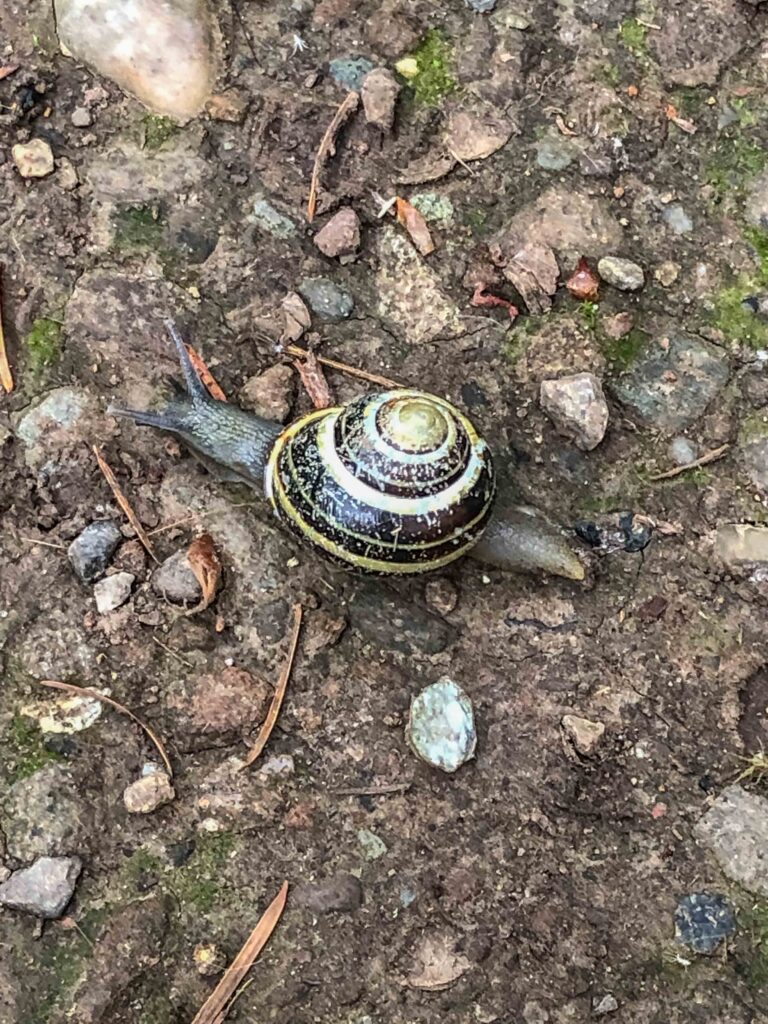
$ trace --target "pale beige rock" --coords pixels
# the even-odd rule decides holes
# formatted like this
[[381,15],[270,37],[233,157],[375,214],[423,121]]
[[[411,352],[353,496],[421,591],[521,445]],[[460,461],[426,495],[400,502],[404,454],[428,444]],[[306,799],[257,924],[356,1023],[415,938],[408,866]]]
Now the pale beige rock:
[[728,567],[735,567],[750,564],[768,562],[768,528],[746,524],[725,524],[718,528],[715,540],[715,553],[718,560]]
[[277,422],[284,422],[290,412],[295,389],[295,378],[293,370],[285,364],[276,364],[260,374],[250,378],[240,391],[240,400],[243,407],[267,419]]
[[385,132],[391,131],[394,121],[396,100],[400,91],[400,86],[392,72],[384,68],[376,68],[364,78],[362,88],[362,101],[367,123],[371,124]]
[[561,434],[572,439],[579,448],[585,451],[593,450],[602,440],[608,426],[609,411],[600,381],[591,373],[582,373],[570,376],[542,382],[540,388],[540,404]]
[[211,18],[205,0],[55,0],[57,28],[63,51],[115,82],[155,112],[185,121],[200,113],[210,95],[214,74]]
[[595,751],[605,732],[605,725],[601,722],[597,722],[575,715],[567,714],[562,717],[561,724],[566,737],[570,741],[577,752],[585,756],[591,756]]
[[155,771],[140,778],[126,788],[123,795],[124,804],[128,812],[134,814],[147,814],[168,803],[175,799],[175,793],[168,775],[163,771]]
[[52,173],[54,169],[54,159],[50,145],[42,139],[36,138],[27,143],[13,145],[12,150],[12,158],[22,178],[42,178]]

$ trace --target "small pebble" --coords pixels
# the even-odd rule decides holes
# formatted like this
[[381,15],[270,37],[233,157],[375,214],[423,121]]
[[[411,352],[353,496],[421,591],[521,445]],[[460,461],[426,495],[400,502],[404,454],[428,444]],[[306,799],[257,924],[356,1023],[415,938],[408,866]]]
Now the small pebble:
[[22,178],[42,178],[52,173],[54,169],[54,159],[50,145],[42,139],[36,138],[25,144],[17,144],[12,147],[12,158]]
[[172,603],[183,604],[196,604],[202,599],[202,590],[187,558],[186,550],[179,550],[169,557],[154,571],[151,581],[152,589],[159,595]]
[[126,788],[123,794],[123,800],[127,811],[132,814],[148,814],[175,799],[175,793],[168,775],[165,771],[155,770],[132,783]]
[[669,287],[678,279],[681,269],[680,265],[672,261],[665,261],[656,267],[654,271],[654,278],[664,287]]
[[332,59],[329,64],[329,73],[336,83],[351,91],[360,92],[365,78],[374,68],[373,62],[366,58],[360,57],[355,58],[349,57]]
[[609,411],[600,380],[591,373],[582,373],[558,379],[541,381],[540,389],[540,401],[542,408],[552,421],[559,432],[573,440],[578,448],[584,451],[591,451],[602,441],[608,425]]
[[573,161],[576,155],[575,147],[568,139],[559,135],[553,136],[547,135],[536,143],[536,149],[537,153],[536,162],[543,170],[560,171],[568,167]]
[[465,1],[469,7],[478,13],[489,13],[494,10],[497,0],[465,0]]
[[612,339],[617,340],[627,335],[632,329],[634,325],[634,318],[631,313],[624,311],[611,316],[604,316],[602,319],[602,327],[607,336]]
[[295,374],[291,367],[285,364],[279,363],[248,379],[239,394],[240,403],[244,408],[274,422],[284,422],[290,413],[295,393]]
[[290,238],[297,233],[296,225],[290,218],[279,211],[266,199],[262,197],[254,201],[250,218],[259,228],[276,238],[283,240]]
[[682,206],[678,204],[672,204],[664,208],[662,212],[662,218],[666,224],[675,234],[680,235],[688,234],[692,231],[694,226],[692,220]]
[[360,828],[357,833],[358,842],[366,859],[371,861],[379,858],[388,852],[388,847],[381,838],[369,829],[365,828]]
[[299,284],[298,291],[314,312],[324,319],[344,319],[350,316],[354,308],[354,302],[351,295],[332,280],[321,277],[303,279]]
[[71,116],[71,122],[73,126],[83,128],[91,126],[93,122],[93,118],[90,110],[85,107],[76,107]]
[[351,207],[346,207],[337,211],[315,236],[314,241],[317,248],[325,255],[331,258],[350,255],[356,252],[360,245],[360,223],[356,213]]
[[72,162],[66,157],[60,158],[56,182],[63,191],[71,191],[78,186],[79,181],[76,169]]
[[448,615],[455,609],[458,602],[458,593],[456,588],[450,580],[442,578],[437,578],[428,581],[425,588],[425,596],[427,607],[441,615]]
[[77,857],[40,857],[31,866],[15,872],[0,886],[0,906],[29,913],[45,919],[57,919],[62,915],[74,892],[82,867],[82,861]]
[[406,739],[416,754],[427,763],[448,773],[454,772],[474,756],[476,745],[476,734],[472,704],[464,690],[451,680],[446,677],[424,688],[412,701],[406,731]]
[[362,100],[366,121],[383,132],[390,132],[394,123],[396,101],[400,91],[400,86],[392,72],[384,68],[377,68],[365,76],[362,85]]
[[683,896],[678,903],[675,913],[675,937],[678,942],[701,954],[713,954],[723,941],[736,931],[736,921],[733,909],[724,895],[698,892]]
[[118,572],[99,580],[94,586],[94,595],[98,613],[102,615],[112,611],[124,604],[131,595],[132,586],[135,580],[135,576],[128,572]]
[[598,261],[597,269],[601,278],[614,287],[623,291],[635,291],[644,287],[645,279],[644,271],[640,265],[627,259],[613,256],[604,257]]
[[593,998],[593,1015],[600,1016],[616,1011],[619,1006],[618,1002],[614,996],[610,993],[600,997]]
[[588,757],[594,754],[605,732],[605,725],[601,722],[596,722],[583,717],[570,714],[565,714],[561,720],[561,725],[566,736],[578,753]]
[[698,456],[698,447],[693,441],[683,436],[679,436],[672,439],[669,445],[669,455],[673,462],[678,466],[685,466],[695,461]]
[[68,547],[68,557],[77,576],[84,582],[89,583],[94,581],[104,573],[115,551],[122,540],[122,535],[116,524],[110,521],[91,522]]
[[240,123],[243,119],[248,108],[248,98],[242,93],[235,89],[230,89],[211,96],[205,107],[205,111],[212,119],[230,123]]

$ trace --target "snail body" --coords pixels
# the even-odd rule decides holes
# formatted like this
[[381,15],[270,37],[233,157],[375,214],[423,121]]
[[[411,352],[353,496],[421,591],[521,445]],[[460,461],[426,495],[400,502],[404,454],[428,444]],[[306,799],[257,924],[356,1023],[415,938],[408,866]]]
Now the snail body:
[[408,388],[363,395],[346,406],[315,410],[286,427],[212,398],[197,375],[177,330],[167,325],[179,353],[188,391],[177,393],[160,412],[110,408],[109,412],[176,434],[204,464],[263,491],[277,516],[288,529],[336,563],[360,572],[391,575],[417,574],[437,569],[470,552],[491,564],[512,570],[539,568],[578,580],[584,577],[583,566],[556,532],[542,523],[533,545],[527,542],[525,529],[515,531],[514,517],[492,522],[497,485],[489,447],[468,419],[446,399]]

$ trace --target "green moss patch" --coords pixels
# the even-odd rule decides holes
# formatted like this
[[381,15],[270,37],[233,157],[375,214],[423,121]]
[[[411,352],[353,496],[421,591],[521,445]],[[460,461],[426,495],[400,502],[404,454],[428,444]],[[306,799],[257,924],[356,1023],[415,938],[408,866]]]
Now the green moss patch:
[[193,856],[170,877],[170,884],[182,907],[206,913],[213,909],[219,898],[222,871],[235,846],[235,838],[231,833],[224,832],[199,836]]
[[746,949],[738,959],[738,969],[753,990],[763,990],[768,984],[768,902],[758,901],[747,908],[740,910],[738,916],[739,925],[746,938]]
[[115,231],[113,245],[118,252],[128,253],[144,249],[158,249],[163,241],[164,231],[164,220],[160,208],[155,205],[126,206],[115,214],[113,220]]
[[39,377],[45,369],[54,365],[60,357],[60,340],[62,325],[58,320],[46,317],[40,317],[33,322],[31,329],[24,339],[24,346],[27,353],[28,365],[34,377]]
[[5,743],[12,754],[13,761],[10,774],[11,783],[27,778],[51,762],[61,761],[62,757],[44,746],[42,736],[38,728],[28,719],[21,715],[16,715],[12,720],[5,734]]
[[639,358],[648,345],[649,335],[638,329],[634,329],[620,339],[605,339],[602,344],[604,355],[613,368],[620,372],[628,370]]
[[150,114],[143,119],[144,139],[144,148],[150,151],[156,151],[161,148],[163,144],[176,135],[180,130],[177,124],[170,118],[163,116]]
[[757,266],[754,273],[738,275],[730,284],[720,289],[714,297],[713,324],[725,334],[726,339],[754,349],[768,348],[768,322],[756,314],[744,301],[751,296],[768,290],[768,233],[756,227],[750,227],[744,230],[744,237],[754,251]]
[[454,52],[452,43],[437,29],[430,29],[417,49],[411,56],[416,60],[419,71],[411,83],[415,102],[428,107],[438,107],[446,97],[456,90],[457,84],[453,69]]
[[634,18],[628,18],[623,21],[619,27],[619,37],[626,48],[636,56],[644,54],[647,47],[647,42],[648,28],[643,24]]

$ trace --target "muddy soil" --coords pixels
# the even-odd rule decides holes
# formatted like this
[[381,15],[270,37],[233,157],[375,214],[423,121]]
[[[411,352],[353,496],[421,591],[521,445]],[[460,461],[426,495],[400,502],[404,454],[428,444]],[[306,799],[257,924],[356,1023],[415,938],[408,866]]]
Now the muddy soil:
[[[768,741],[766,576],[723,565],[713,555],[713,532],[724,522],[764,524],[767,498],[749,453],[765,431],[767,326],[742,302],[768,290],[768,242],[758,212],[768,208],[768,4],[733,0],[675,2],[500,0],[491,14],[418,0],[218,3],[221,107],[178,128],[59,52],[48,3],[7,0],[0,8],[1,59],[21,66],[0,84],[0,200],[3,321],[17,388],[0,401],[0,668],[0,855],[12,871],[44,851],[81,857],[84,867],[65,917],[38,928],[33,916],[0,910],[0,1018],[7,1023],[181,1024],[192,1019],[217,980],[195,962],[196,947],[214,944],[223,963],[232,958],[285,878],[294,891],[282,922],[228,1019],[333,1024],[566,1024],[604,1013],[629,1024],[768,1022],[768,901],[728,880],[692,831],[711,801]],[[161,322],[172,315],[230,397],[277,362],[284,295],[321,276],[353,298],[351,315],[312,319],[320,353],[447,396],[473,417],[491,442],[504,485],[562,523],[590,566],[586,583],[505,575],[463,561],[428,580],[366,581],[338,571],[279,531],[254,494],[212,477],[175,443],[107,416],[110,400],[144,407],[157,400],[176,365]],[[490,289],[522,306],[520,318],[469,304],[491,245],[509,231],[551,242],[565,279],[582,256],[622,255],[645,268],[645,288],[631,294],[602,285],[598,304],[579,304],[562,287],[549,314],[529,315],[501,276]],[[352,117],[326,170],[316,224],[306,225],[307,188],[320,139],[346,91],[329,73],[329,60],[357,56],[390,68],[403,56],[429,55],[427,85],[404,83],[390,136]],[[53,696],[36,684],[48,678],[106,690],[164,737],[174,766],[176,799],[150,815],[127,814],[121,794],[157,753],[131,722],[111,711],[73,735],[43,734],[29,706]],[[154,566],[128,526],[92,455],[98,443],[146,529],[180,523],[152,537],[161,562],[209,530],[224,562],[223,586],[212,608],[187,617],[149,586]],[[416,760],[403,735],[411,697],[444,674],[461,683],[475,704],[477,757],[450,777]],[[541,379],[587,369],[602,377],[611,405],[607,438],[589,454],[558,435],[537,402]],[[124,537],[111,565],[136,577],[129,602],[103,615],[73,571],[65,549],[90,521],[114,520]],[[506,119],[514,134],[499,151],[428,182],[402,170],[437,153],[446,121],[459,109]],[[672,370],[660,402],[644,412],[635,393],[644,350],[682,334],[708,346],[721,375],[706,393]],[[737,911],[737,932],[711,957],[676,944],[673,917],[680,896],[704,890],[724,894]],[[295,602],[305,607],[305,627],[284,709],[264,755],[249,773],[238,770],[283,665]],[[425,194],[437,252],[423,261],[372,195]],[[358,258],[341,263],[318,252],[312,235],[339,206],[353,206],[363,225]],[[50,143],[58,166],[47,178],[22,180],[10,148],[34,136]],[[701,454],[730,443],[722,459],[663,481],[671,437],[685,434]],[[591,548],[578,536],[615,535],[623,513],[649,517],[651,542]],[[562,723],[569,714],[602,726],[580,750]],[[360,393],[360,380],[328,373],[338,401]],[[310,407],[298,380],[290,391],[291,417]],[[611,338],[611,318],[629,312],[631,333]],[[54,403],[37,427],[26,418],[43,398]],[[89,110],[90,125],[72,125],[76,108]],[[759,771],[743,784],[765,794]],[[670,429],[670,402],[685,412]]]

